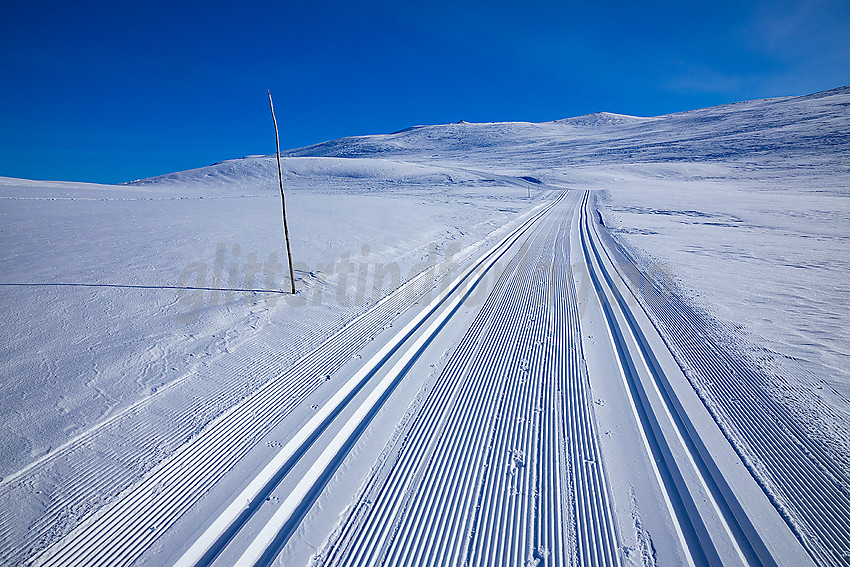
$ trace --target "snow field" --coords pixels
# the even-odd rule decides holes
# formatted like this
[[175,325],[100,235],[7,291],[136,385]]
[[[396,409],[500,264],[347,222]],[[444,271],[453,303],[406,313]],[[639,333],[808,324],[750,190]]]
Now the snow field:
[[[811,564],[811,560],[773,505],[761,491],[690,385],[660,336],[638,303],[626,300],[630,292],[595,230],[585,194],[581,223],[582,247],[592,281],[600,299],[621,376],[628,391],[632,409],[648,451],[658,464],[652,466],[671,513],[688,563],[698,565],[769,564],[792,559],[793,564]],[[654,289],[656,296],[664,296]]]
[[[850,141],[846,87],[809,96],[762,100],[651,118],[601,113],[549,123],[457,124],[415,127],[394,134],[348,138],[285,152],[287,198],[296,219],[297,297],[274,293],[286,284],[279,241],[279,206],[274,156],[254,156],[119,187],[0,179],[4,322],[3,389],[0,405],[0,559],[6,563],[41,562],[161,564],[177,558],[305,423],[325,412],[315,436],[269,470],[245,513],[220,520],[226,529],[201,550],[200,564],[304,563],[316,549],[316,563],[424,563],[777,564],[845,565],[848,557],[850,398],[847,388],[848,300],[846,273]],[[450,319],[421,327],[415,336],[393,335],[457,270],[480,258],[480,250],[509,233],[502,228],[553,189],[598,190],[598,212],[587,198],[573,216],[564,200],[510,246],[511,266],[494,265]],[[400,349],[342,405],[329,404],[338,379],[363,373],[363,362],[397,338],[417,345]]]
[[[249,291],[245,263],[253,253],[261,263],[279,251],[279,193],[245,181],[237,187],[162,186],[118,187],[5,180],[3,206],[13,232],[5,234],[5,306],[16,306],[3,329],[11,348],[5,352],[3,441],[6,477],[0,487],[0,558],[31,557],[72,530],[87,516],[135,484],[213,420],[332,335],[340,323],[356,316],[404,279],[424,270],[452,270],[462,247],[480,239],[527,206],[525,187],[510,189],[514,196],[481,199],[474,184],[460,189],[469,205],[460,208],[429,199],[430,187],[393,183],[392,196],[376,194],[356,195],[358,180],[341,180],[349,189],[337,195],[306,189],[288,195],[293,217],[307,224],[294,223],[293,247],[300,248],[297,282],[305,300],[300,304],[265,291],[266,272],[255,275],[261,293]],[[398,281],[388,275],[376,291],[373,281],[380,266],[397,267]],[[307,228],[331,235],[318,245],[309,241]],[[206,281],[192,277],[180,279],[200,265],[206,266]],[[353,265],[345,283],[338,273],[347,257]],[[409,298],[384,316],[395,316]],[[376,224],[375,210],[388,212]],[[249,445],[259,438],[247,436],[242,440]],[[53,405],[69,411],[43,411]],[[272,283],[283,285],[280,271]],[[96,243],[83,249],[81,241]]]

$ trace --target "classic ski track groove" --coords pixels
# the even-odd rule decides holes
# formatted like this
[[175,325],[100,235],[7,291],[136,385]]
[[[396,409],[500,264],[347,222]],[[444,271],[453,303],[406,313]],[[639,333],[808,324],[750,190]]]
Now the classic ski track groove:
[[[624,267],[622,278],[655,318],[654,324],[664,331],[662,337],[700,378],[696,384],[708,392],[706,404],[722,415],[721,423],[725,423],[724,432],[767,493],[777,489],[781,498],[772,498],[781,510],[785,505],[795,512],[793,520],[783,513],[785,522],[820,565],[850,566],[850,471],[837,462],[821,444],[807,433],[770,393],[769,378],[720,347],[710,335],[702,318],[686,302],[662,289],[645,275],[628,253],[609,239],[607,249],[613,263]],[[761,478],[766,473],[768,484]]]
[[676,519],[686,537],[685,550],[696,564],[721,565],[739,564],[750,565],[814,565],[813,561],[783,522],[779,512],[762,492],[737,455],[730,458],[733,449],[695,393],[668,351],[669,360],[680,377],[668,376],[664,366],[657,357],[667,351],[659,335],[656,350],[651,348],[647,333],[656,331],[647,317],[642,325],[637,319],[638,314],[645,315],[640,305],[629,306],[630,296],[619,268],[603,245],[591,215],[589,191],[581,207],[581,235],[583,252],[614,343],[634,406],[639,408],[640,426],[650,438],[654,457],[662,464],[664,491],[673,498]]
[[[411,302],[406,296],[411,286],[422,285],[423,279],[434,275],[428,269],[378,303],[375,307],[353,321],[341,331],[286,370],[279,378],[269,381],[241,403],[227,411],[197,437],[183,446],[142,480],[85,521],[68,535],[36,559],[36,565],[74,565],[78,564],[121,565],[132,562],[178,518],[196,502],[268,431],[285,418],[299,402],[325,381],[325,377],[335,370]],[[548,203],[527,214],[527,219],[491,248],[496,249],[531,224],[554,204]],[[102,470],[88,472],[81,478],[79,485],[101,478]],[[23,561],[30,551],[26,548],[17,550],[16,557]],[[50,529],[50,519],[45,518],[45,529]],[[434,287],[430,282],[426,290]]]

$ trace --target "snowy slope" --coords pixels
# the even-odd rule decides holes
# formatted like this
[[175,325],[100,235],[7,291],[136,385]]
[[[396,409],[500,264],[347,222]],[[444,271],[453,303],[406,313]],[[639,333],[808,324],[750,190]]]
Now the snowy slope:
[[[0,556],[39,547],[72,529],[85,515],[131,485],[229,407],[273,377],[407,277],[433,264],[449,260],[463,247],[482,238],[531,205],[525,181],[475,183],[476,176],[456,172],[456,185],[437,173],[438,185],[406,180],[426,168],[371,163],[352,172],[332,167],[325,177],[309,162],[306,186],[291,185],[287,194],[299,297],[293,301],[278,291],[288,288],[281,230],[279,189],[264,176],[221,177],[217,183],[198,183],[193,172],[168,181],[137,186],[103,186],[4,179],[0,185],[3,218],[2,299],[4,320],[0,412],[0,458],[3,546]],[[270,160],[265,172],[277,170]]]
[[[277,300],[259,295],[255,306],[246,300],[257,293],[175,289],[184,286],[257,290],[285,288],[282,267],[273,272],[264,268],[274,252],[282,262],[278,191],[274,161],[263,158],[227,163],[132,186],[116,187],[0,180],[4,213],[3,304],[9,310],[4,328],[3,452],[2,472],[6,475],[97,422],[189,372],[201,360],[231,348],[263,324],[286,325],[286,320],[274,321]],[[403,275],[426,255],[431,241],[442,251],[449,241],[465,242],[465,233],[481,236],[491,223],[525,207],[526,181],[487,182],[485,195],[479,175],[379,160],[356,161],[321,158],[286,160],[296,265],[306,295],[346,252],[359,264],[399,261]],[[352,305],[338,305],[334,288],[327,299],[305,307],[310,313],[308,327],[353,311],[355,296],[342,298]],[[264,267],[247,283],[244,266],[251,256]],[[458,201],[470,203],[461,215],[457,209]],[[254,321],[250,326],[237,323],[247,317]]]
[[119,186],[0,179],[3,315],[2,394],[0,398],[1,558],[28,558],[69,532],[86,516],[135,483],[226,410],[253,393],[399,284],[432,264],[440,264],[530,211],[549,189],[598,189],[602,219],[618,241],[647,269],[659,272],[713,324],[710,332],[720,343],[774,375],[773,395],[843,463],[850,465],[850,330],[850,289],[847,285],[850,212],[850,86],[812,95],[759,100],[651,118],[602,113],[545,123],[454,124],[416,127],[392,134],[346,138],[283,153],[283,165],[299,295],[294,301],[276,292],[287,287],[281,239],[276,161],[273,156],[253,156]]
[[847,163],[848,143],[846,103],[850,87],[840,88],[807,96],[757,100],[651,118],[628,117],[604,113],[546,123],[463,123],[417,127],[394,134],[345,138],[285,153],[294,156],[388,157],[416,161],[435,160],[493,164],[493,159],[523,158],[535,165],[566,165],[672,161],[751,161],[761,166],[777,164],[785,168],[792,166],[785,160],[792,159],[796,168],[802,158],[806,164]]
[[[548,123],[458,124],[419,127],[395,134],[344,139],[290,151],[288,155],[383,156],[425,163],[454,163],[512,173],[523,170],[548,183],[605,190],[610,222],[624,242],[668,265],[686,293],[727,326],[772,351],[759,355],[793,375],[811,373],[839,392],[837,406],[850,397],[850,309],[850,291],[840,274],[848,272],[846,230],[850,220],[850,86],[807,96],[757,100],[651,118],[631,117],[602,113]],[[785,363],[790,358],[802,363],[794,370]]]

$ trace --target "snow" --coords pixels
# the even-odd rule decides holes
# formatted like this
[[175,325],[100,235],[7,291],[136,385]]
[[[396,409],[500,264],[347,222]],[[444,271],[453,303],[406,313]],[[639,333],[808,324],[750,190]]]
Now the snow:
[[623,241],[668,266],[682,287],[689,290],[693,301],[724,324],[731,334],[746,333],[741,338],[779,356],[769,357],[778,374],[804,379],[801,373],[811,373],[846,397],[850,396],[850,331],[845,307],[850,299],[850,287],[843,275],[849,271],[847,228],[850,224],[850,205],[840,179],[800,183],[800,179],[781,176],[767,182],[735,169],[706,171],[698,165],[685,165],[677,169],[633,168],[618,171],[619,181],[612,181],[606,206],[606,221]]
[[548,123],[457,124],[421,127],[395,134],[339,140],[288,152],[292,155],[380,156],[412,161],[416,155],[422,163],[450,163],[516,174],[522,168],[546,183],[568,187],[604,190],[603,213],[621,242],[669,267],[681,289],[744,343],[760,350],[758,357],[776,372],[808,387],[818,381],[837,412],[846,413],[850,390],[850,290],[846,281],[850,211],[850,86],[806,96],[756,100],[650,118],[601,113]]
[[[225,162],[211,168],[123,186],[2,179],[0,183],[3,252],[0,263],[3,314],[0,411],[0,500],[10,536],[4,545],[20,546],[22,541],[45,541],[34,526],[43,521],[51,539],[70,531],[84,516],[137,481],[228,408],[272,378],[404,280],[433,263],[447,262],[462,248],[480,240],[535,203],[528,200],[528,182],[503,176],[482,181],[476,173],[377,160],[287,159],[287,204],[299,296],[293,298],[278,291],[288,289],[276,160],[266,157]],[[101,470],[98,485],[75,477]]]
[[[798,414],[847,457],[850,434],[850,234],[850,86],[808,96],[758,100],[656,117],[634,117],[604,112],[545,123],[462,123],[414,127],[391,134],[345,138],[285,152],[282,163],[299,296],[294,299],[277,291],[288,287],[282,241],[277,166],[274,156],[252,156],[118,186],[0,178],[0,291],[3,317],[0,398],[0,508],[20,515],[8,541],[20,541],[50,506],[66,497],[62,488],[81,462],[116,473],[57,521],[46,544],[69,532],[82,518],[173,454],[186,440],[389,292],[393,285],[479,241],[529,211],[550,188],[596,189],[605,226],[643,263],[670,274],[677,290],[712,320],[726,344],[776,375],[776,389],[798,407]],[[809,415],[812,395],[829,408],[828,414]]]
[[[402,278],[428,258],[432,243],[438,259],[483,236],[528,205],[526,182],[476,184],[476,175],[453,172],[459,181],[452,183],[439,174],[442,187],[422,183],[421,176],[432,176],[441,169],[368,160],[364,163],[322,158],[285,160],[287,173],[308,179],[303,185],[289,184],[287,196],[297,282],[302,295],[295,302],[282,295],[251,291],[288,289],[280,216],[280,199],[274,160],[256,158],[213,166],[213,181],[199,182],[207,174],[196,171],[134,186],[106,186],[4,179],[1,183],[3,220],[3,272],[4,341],[0,468],[5,477],[105,419],[177,381],[196,382],[198,370],[210,368],[240,347],[259,354],[269,347],[292,358],[389,290],[393,278],[388,276],[378,290],[374,284],[375,266],[397,264]],[[337,293],[334,264],[347,257],[354,266],[345,289]],[[252,258],[260,266],[253,282],[246,282],[246,265]],[[358,290],[359,267],[367,266],[365,293]],[[244,174],[233,179],[233,166]],[[250,290],[228,292],[216,288]]]

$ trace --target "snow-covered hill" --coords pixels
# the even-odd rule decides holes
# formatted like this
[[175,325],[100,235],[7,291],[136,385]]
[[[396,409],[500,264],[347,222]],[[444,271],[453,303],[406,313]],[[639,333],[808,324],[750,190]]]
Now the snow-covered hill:
[[[850,284],[850,86],[807,96],[758,100],[650,118],[601,113],[544,123],[461,123],[414,127],[392,134],[344,138],[282,153],[298,293],[294,299],[278,292],[287,287],[275,156],[253,156],[118,186],[0,179],[2,331],[0,402],[0,462],[3,541],[0,558],[25,556],[51,543],[171,455],[192,436],[408,278],[435,263],[449,268],[483,238],[499,238],[553,189],[597,189],[602,217],[618,241],[649,269],[661,274],[713,322],[718,339],[776,375],[775,389],[810,430],[850,461]],[[91,488],[74,476],[84,465],[102,472]],[[827,406],[828,412],[810,416],[812,395]]]
[[850,86],[807,96],[757,100],[651,118],[643,118],[604,113],[600,113],[548,123],[495,123],[477,124],[464,122],[446,125],[417,127],[393,134],[345,138],[287,152],[291,156],[383,157],[397,159],[434,160],[492,164],[494,158],[504,160],[524,154],[531,163],[550,166],[651,161],[758,161],[760,166],[769,163],[788,165],[784,160],[806,158],[846,164],[848,151],[847,106]]
[[511,175],[529,175],[554,185],[603,189],[607,220],[622,240],[650,260],[665,263],[694,301],[740,336],[767,349],[756,355],[785,374],[813,375],[838,391],[839,408],[850,395],[850,309],[850,291],[840,274],[848,272],[846,235],[850,214],[850,86],[805,96],[756,100],[650,118],[600,113],[548,123],[453,124],[417,127],[393,134],[346,138],[286,152],[286,156],[326,156],[382,158],[483,169]]

